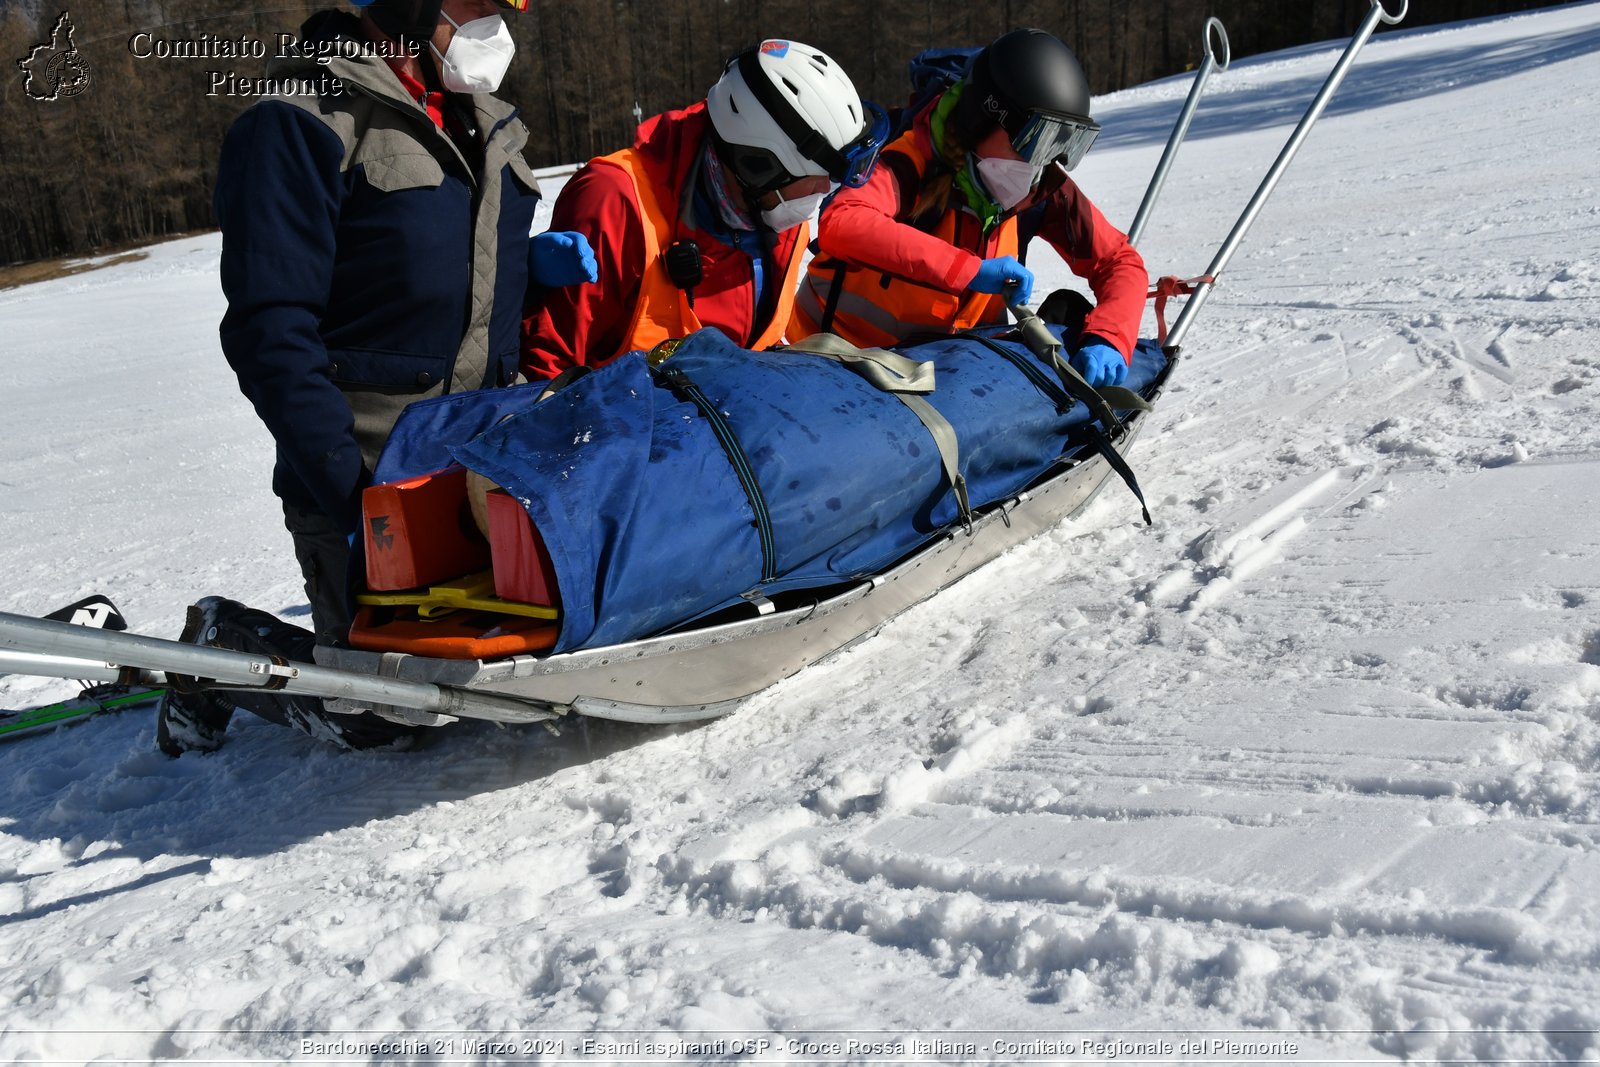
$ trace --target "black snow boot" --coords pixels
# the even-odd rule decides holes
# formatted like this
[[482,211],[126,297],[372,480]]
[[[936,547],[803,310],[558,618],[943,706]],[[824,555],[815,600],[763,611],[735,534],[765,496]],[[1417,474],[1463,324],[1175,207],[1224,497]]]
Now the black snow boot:
[[[210,752],[220,747],[234,708],[202,690],[171,688],[162,696],[157,713],[157,746],[164,754],[175,758],[189,751]],[[192,605],[188,610],[185,626],[179,641],[191,644],[206,644],[205,634],[214,625],[198,605]]]
[[233,709],[204,692],[185,693],[169,689],[163,696],[158,707],[157,726],[157,746],[165,754],[174,758],[190,751],[208,752],[216,750],[222,743]]
[[[158,723],[158,744],[169,756],[196,750],[210,751],[219,746],[231,714],[239,708],[349,750],[408,747],[422,728],[394,723],[371,714],[349,715],[327,713],[320,698],[299,694],[242,690],[194,692],[170,692],[162,701]],[[284,622],[270,614],[221,597],[205,597],[190,608],[182,640],[191,643],[261,655],[280,656],[288,661],[314,663],[315,636],[311,631]]]

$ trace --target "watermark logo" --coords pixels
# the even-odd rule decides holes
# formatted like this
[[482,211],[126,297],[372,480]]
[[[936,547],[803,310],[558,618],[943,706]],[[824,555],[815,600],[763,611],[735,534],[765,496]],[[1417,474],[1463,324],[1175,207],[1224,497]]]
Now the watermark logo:
[[27,96],[39,101],[54,101],[79,95],[88,88],[91,78],[90,67],[73,42],[74,29],[69,12],[63,11],[52,28],[51,39],[34,47],[26,57],[17,61],[24,75],[24,89]]

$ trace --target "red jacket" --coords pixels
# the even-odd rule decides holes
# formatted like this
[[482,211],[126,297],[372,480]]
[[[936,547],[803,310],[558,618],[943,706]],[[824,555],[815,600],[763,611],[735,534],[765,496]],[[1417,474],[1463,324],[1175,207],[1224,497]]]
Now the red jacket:
[[[575,364],[601,364],[628,350],[629,328],[645,288],[647,264],[645,220],[629,173],[603,156],[582,168],[566,184],[553,206],[551,230],[583,232],[596,253],[599,281],[533,293],[523,331],[523,371],[531,378],[548,378]],[[700,248],[704,279],[694,290],[693,312],[704,325],[717,328],[737,344],[751,348],[773,320],[787,324],[793,292],[778,292],[773,314],[756,323],[754,265],[750,255],[725,243],[720,237],[678,221],[669,233],[654,235],[661,249],[681,238],[693,239]],[[677,220],[684,187],[708,134],[709,121],[703,101],[685,110],[656,115],[640,125],[632,151],[651,183],[660,210]],[[780,288],[785,266],[800,253],[807,235],[806,227],[797,227],[778,235],[767,267],[769,284]]]
[[[977,217],[958,205],[948,209],[959,217],[953,220],[954,242],[948,242],[909,223],[923,176],[934,153],[928,123],[934,107],[930,105],[918,116],[907,136],[885,151],[871,179],[862,188],[841,190],[820,217],[818,239],[821,255],[811,268],[806,282],[827,283],[833,274],[820,261],[831,257],[949,293],[963,293],[984,258],[998,254],[1004,223],[985,235]],[[1088,281],[1098,303],[1085,322],[1084,332],[1099,336],[1128,356],[1136,343],[1148,287],[1148,276],[1142,257],[1067,176],[1058,189],[1049,195],[1037,235],[1048,241],[1076,273]]]

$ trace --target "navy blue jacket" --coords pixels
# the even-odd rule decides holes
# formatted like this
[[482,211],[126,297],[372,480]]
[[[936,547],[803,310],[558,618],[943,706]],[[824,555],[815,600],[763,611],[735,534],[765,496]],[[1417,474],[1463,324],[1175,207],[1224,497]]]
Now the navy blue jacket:
[[[539,193],[522,153],[528,134],[513,108],[487,95],[466,97],[482,159],[469,161],[404,88],[382,59],[370,55],[319,63],[298,56],[269,66],[270,78],[337,78],[344,91],[278,95],[250,107],[229,130],[222,151],[214,205],[224,236],[220,278],[229,307],[219,330],[226,358],[278,447],[273,489],[288,505],[330,516],[349,532],[358,528],[360,493],[399,411],[411,401],[448,392],[510,384],[517,370],[520,324],[527,283],[527,242]],[[307,24],[307,33],[364,38],[353,16],[324,14]]]

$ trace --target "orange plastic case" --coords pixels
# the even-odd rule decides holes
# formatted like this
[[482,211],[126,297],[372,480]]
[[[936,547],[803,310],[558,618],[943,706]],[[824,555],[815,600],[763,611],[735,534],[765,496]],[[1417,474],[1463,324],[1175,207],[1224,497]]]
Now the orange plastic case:
[[549,553],[541,537],[521,504],[503,489],[488,493],[487,506],[495,594],[504,599],[533,604],[559,607],[560,601],[555,572]]
[[454,467],[413,478],[369,487],[362,494],[367,588],[382,591],[417,588],[488,567],[491,551],[473,521],[467,497],[466,469]]
[[557,582],[547,549],[521,505],[502,489],[487,494],[490,537],[486,542],[471,516],[466,469],[454,466],[422,476],[371,487],[363,492],[363,528],[366,545],[367,593],[362,594],[348,640],[357,649],[453,659],[492,659],[543,651],[553,647],[559,634]]
[[477,610],[457,611],[435,619],[418,619],[413,609],[366,606],[358,608],[349,636],[350,644],[357,649],[451,659],[496,659],[546,650],[553,646],[559,633],[559,623]]

